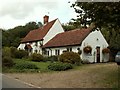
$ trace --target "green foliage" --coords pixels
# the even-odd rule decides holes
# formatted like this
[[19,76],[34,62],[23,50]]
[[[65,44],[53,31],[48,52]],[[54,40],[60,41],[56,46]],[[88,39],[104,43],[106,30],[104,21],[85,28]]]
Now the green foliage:
[[18,26],[12,29],[4,30],[2,30],[2,46],[11,46],[18,47],[19,43],[20,45],[21,38],[23,38],[27,35],[29,31],[39,28],[39,26],[42,26],[40,22],[38,23],[34,22],[30,22],[28,23],[24,26]]
[[84,64],[90,64],[89,60],[85,59],[84,61],[83,59],[81,63]]
[[67,63],[55,62],[56,63],[51,63],[48,67],[48,69],[55,71],[64,71],[70,69],[72,69],[73,68],[71,64]]
[[34,53],[30,56],[32,61],[41,62],[39,61],[44,61],[44,57],[40,54]]
[[[116,28],[120,27],[120,17],[119,10],[120,12],[119,6],[120,8],[120,2],[100,2],[102,3],[96,2],[77,2],[74,4],[72,4],[71,8],[72,6],[75,10],[75,12],[79,14],[78,17],[79,20],[80,18],[81,24],[82,24],[86,25],[92,23],[90,22],[95,22],[97,27],[99,27],[99,28],[103,26],[105,26],[111,28]],[[87,19],[89,18],[90,20],[88,21]]]
[[55,62],[58,61],[58,56],[49,56],[51,57],[47,57],[47,61]]
[[15,58],[19,58],[19,59],[28,57],[29,53],[27,51],[23,50],[17,50],[14,52]]
[[2,66],[5,67],[11,67],[15,64],[14,63],[11,57],[7,56],[4,56],[2,59]]
[[35,64],[29,63],[24,63],[26,62],[22,63],[19,63],[15,65],[15,68],[20,70],[25,69],[38,69],[38,68]]
[[2,66],[5,67],[11,67],[15,64],[14,63],[11,57],[11,52],[9,47],[4,47],[2,50]]
[[66,63],[77,64],[77,65],[80,64],[81,60],[80,55],[78,53],[70,52],[65,52],[59,56],[59,61],[64,62],[62,63]]
[[16,57],[17,48],[15,47],[10,47],[11,57],[14,58]]

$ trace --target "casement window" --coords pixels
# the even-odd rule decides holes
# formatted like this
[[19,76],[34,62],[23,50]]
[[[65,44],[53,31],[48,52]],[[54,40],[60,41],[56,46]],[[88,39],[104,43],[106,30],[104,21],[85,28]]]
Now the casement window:
[[72,51],[72,48],[67,48],[67,51],[70,52]]
[[60,50],[58,49],[55,50],[55,55],[60,55]]

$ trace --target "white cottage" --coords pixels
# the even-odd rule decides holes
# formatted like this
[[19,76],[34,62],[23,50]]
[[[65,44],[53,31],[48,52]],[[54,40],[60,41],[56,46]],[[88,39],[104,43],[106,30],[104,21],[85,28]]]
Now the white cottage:
[[[19,49],[26,50],[30,52],[31,53],[38,53],[49,56],[58,55],[62,54],[65,51],[70,51],[77,52],[81,51],[82,52],[80,56],[81,56],[82,60],[89,60],[89,62],[107,62],[109,59],[109,55],[107,54],[103,54],[102,51],[103,49],[108,47],[108,44],[100,31],[101,30],[98,30],[92,31],[91,28],[85,29],[77,29],[65,32],[64,31],[60,22],[58,19],[56,19],[52,21],[48,22],[49,18],[50,17],[45,15],[44,18],[44,26],[35,30],[30,31],[21,42],[21,43],[18,48]],[[89,47],[87,46],[91,47],[91,48],[90,52],[86,53],[84,49],[86,48],[84,47]]]
[[45,15],[43,21],[44,19],[44,23],[43,27],[41,27],[35,30],[30,31],[21,42],[21,43],[18,47],[19,51],[20,49],[22,50],[26,50],[32,53],[36,53],[34,52],[42,54],[44,50],[42,50],[42,46],[48,42],[50,40],[56,35],[59,33],[64,32],[64,31],[59,20],[60,19],[56,19],[52,21],[48,22],[49,18],[49,16]]
[[[63,53],[65,51],[70,51],[77,52],[77,53],[81,50],[82,52],[80,56],[81,56],[82,60],[87,60],[92,63],[93,62],[107,62],[109,59],[109,55],[107,54],[103,54],[102,51],[103,49],[108,47],[108,44],[100,31],[100,30],[91,31],[91,29],[90,28],[86,29],[76,29],[71,31],[63,32],[58,34],[49,41],[42,47],[47,49],[46,50],[48,53],[49,51],[48,56],[57,55],[59,55]],[[91,47],[92,51],[88,53],[87,54],[84,50],[85,47]]]

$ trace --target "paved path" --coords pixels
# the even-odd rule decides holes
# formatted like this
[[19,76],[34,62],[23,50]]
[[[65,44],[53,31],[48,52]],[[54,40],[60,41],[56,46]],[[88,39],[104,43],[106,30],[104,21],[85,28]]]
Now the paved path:
[[33,87],[29,85],[24,83],[23,82],[9,77],[5,75],[2,75],[2,88],[31,88]]

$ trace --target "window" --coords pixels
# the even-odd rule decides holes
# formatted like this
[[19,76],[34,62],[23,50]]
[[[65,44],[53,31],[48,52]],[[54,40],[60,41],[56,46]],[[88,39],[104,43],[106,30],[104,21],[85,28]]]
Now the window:
[[58,50],[55,50],[55,55],[60,55],[60,50],[56,49]]
[[47,51],[47,55],[49,56],[49,51]]
[[70,52],[72,51],[72,48],[67,48],[67,51]]

